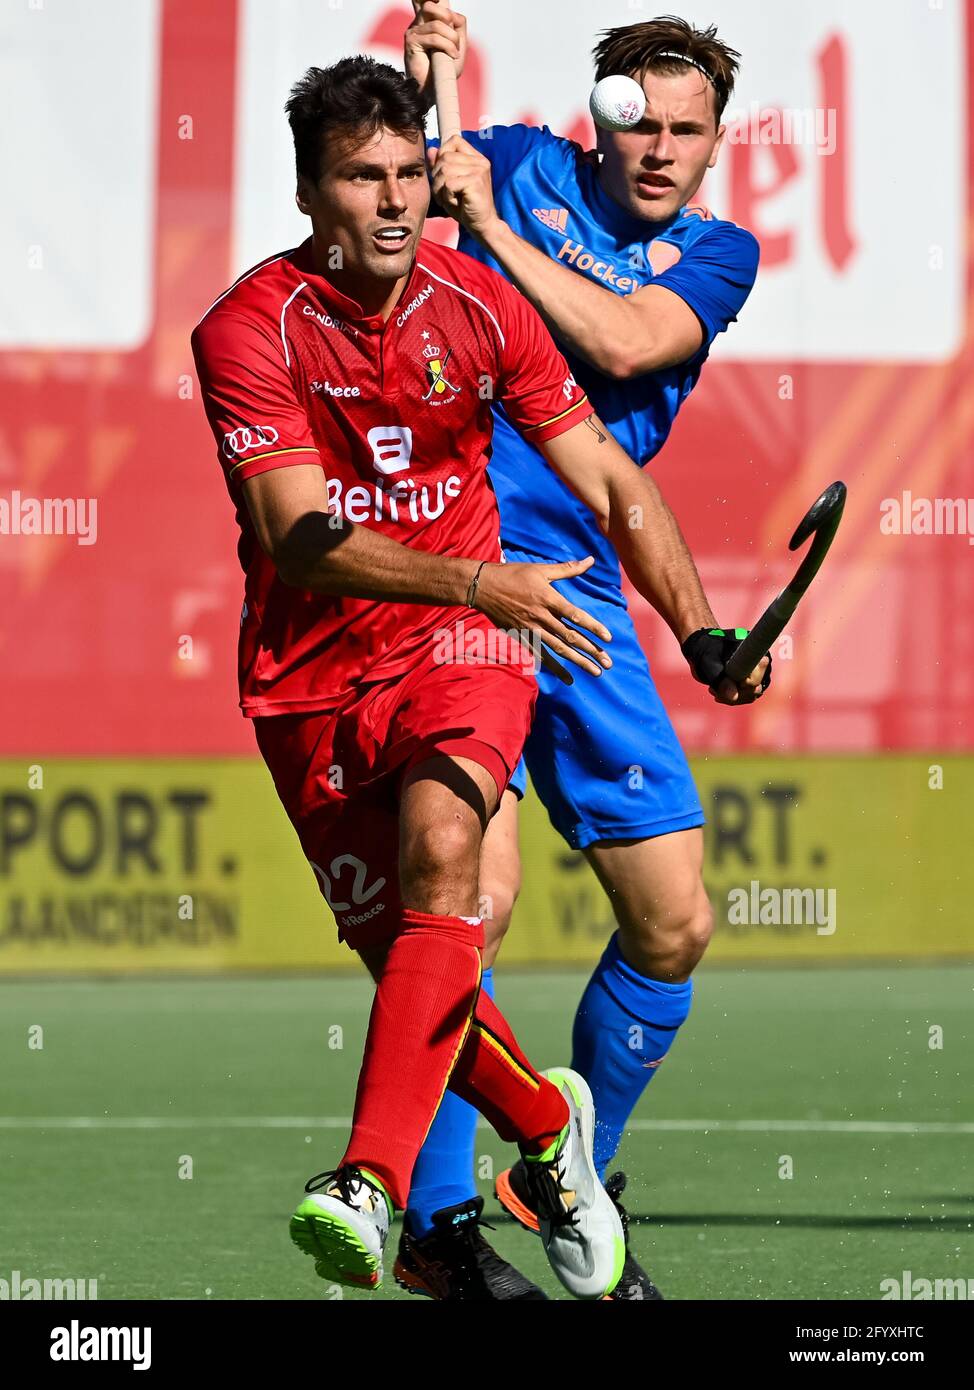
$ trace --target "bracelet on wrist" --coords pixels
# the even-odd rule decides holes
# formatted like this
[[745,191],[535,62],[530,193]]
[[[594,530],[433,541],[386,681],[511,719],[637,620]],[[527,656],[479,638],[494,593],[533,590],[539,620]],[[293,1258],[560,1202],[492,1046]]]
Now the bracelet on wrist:
[[483,570],[488,561],[484,560],[479,565],[468,587],[466,598],[466,606],[473,608],[475,607],[475,600],[480,579]]

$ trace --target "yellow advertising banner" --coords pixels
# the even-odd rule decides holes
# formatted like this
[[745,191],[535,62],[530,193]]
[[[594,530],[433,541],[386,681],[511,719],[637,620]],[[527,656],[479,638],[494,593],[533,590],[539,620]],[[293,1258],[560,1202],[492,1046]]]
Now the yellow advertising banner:
[[[974,805],[974,758],[883,755],[879,757],[714,758],[693,760],[693,770],[706,816],[704,878],[714,911],[715,929],[707,960],[828,963],[847,959],[974,957],[974,919],[970,907],[974,879],[969,854],[971,809]],[[589,960],[613,929],[611,907],[582,855],[571,853],[550,827],[535,799],[522,828],[523,887],[505,953],[524,959]],[[515,944],[520,935],[530,946]]]
[[[57,759],[43,762],[0,760],[0,974],[286,970],[352,966],[355,958],[337,942],[334,925],[262,763],[249,759]],[[718,923],[709,960],[829,963],[837,960],[974,956],[969,825],[974,796],[974,759],[933,755],[871,758],[717,758],[697,761],[694,768],[708,820],[705,876]],[[532,794],[521,809],[524,886],[502,957],[511,963],[585,963],[595,959],[612,929],[610,908],[583,856],[568,850]]]

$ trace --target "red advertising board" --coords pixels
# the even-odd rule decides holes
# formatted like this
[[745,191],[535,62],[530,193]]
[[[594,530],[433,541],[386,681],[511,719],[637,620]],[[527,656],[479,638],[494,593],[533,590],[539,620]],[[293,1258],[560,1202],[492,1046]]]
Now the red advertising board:
[[[155,10],[158,80],[151,170],[147,330],[129,346],[5,346],[0,351],[0,535],[0,744],[10,754],[215,754],[253,751],[252,735],[236,709],[234,645],[242,586],[234,551],[235,528],[193,377],[188,334],[204,309],[241,269],[234,244],[246,6],[233,0],[163,0]],[[744,357],[716,351],[653,470],[686,531],[721,622],[746,624],[789,572],[786,541],[810,501],[835,477],[848,482],[849,500],[837,547],[777,656],[775,693],[747,716],[719,710],[690,682],[676,646],[639,599],[633,603],[658,682],[688,747],[697,752],[969,749],[974,743],[974,626],[969,599],[974,530],[970,158],[963,132],[970,128],[971,7],[967,9],[962,99],[956,112],[962,228],[957,343],[940,353],[917,334],[917,358],[868,354],[870,325],[859,300],[834,337],[855,344],[851,357],[823,358],[815,331],[801,357],[749,345]],[[864,220],[858,191],[868,150],[855,143],[859,65],[841,26],[817,41],[808,63],[824,107],[835,113],[833,158],[818,161],[787,143],[727,145],[718,211],[751,227],[762,242],[762,275],[786,297],[801,234],[839,288],[867,255],[877,219]],[[94,500],[97,518],[88,536],[29,534],[29,499]],[[465,122],[477,125],[491,105],[497,50],[477,42],[462,84]],[[399,46],[407,8],[363,3],[358,46],[386,54]],[[116,166],[89,190],[111,269],[114,177],[123,185],[128,170]],[[592,139],[582,96],[575,116],[555,124],[576,139]],[[909,199],[888,209],[890,224],[917,217],[920,175]],[[543,119],[547,113],[528,95],[505,119]],[[27,276],[50,274],[27,237]],[[936,276],[937,248],[924,233],[917,242]]]

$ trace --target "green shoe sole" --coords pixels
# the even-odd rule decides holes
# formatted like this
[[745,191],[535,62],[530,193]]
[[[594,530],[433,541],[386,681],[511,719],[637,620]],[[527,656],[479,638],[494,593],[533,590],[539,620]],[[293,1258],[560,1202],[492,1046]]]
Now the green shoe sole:
[[372,1289],[378,1287],[382,1279],[381,1260],[366,1248],[357,1232],[336,1212],[323,1211],[315,1204],[304,1201],[291,1218],[289,1228],[291,1239],[302,1252],[314,1258],[316,1275],[327,1281],[348,1286]]

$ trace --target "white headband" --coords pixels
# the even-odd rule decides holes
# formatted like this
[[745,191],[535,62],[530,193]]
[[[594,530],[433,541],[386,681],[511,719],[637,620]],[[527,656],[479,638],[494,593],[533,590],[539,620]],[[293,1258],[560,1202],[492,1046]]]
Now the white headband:
[[693,66],[705,76],[709,82],[713,85],[713,79],[711,75],[703,65],[685,54],[673,51],[666,51],[655,55],[655,59],[668,58],[676,59]]

